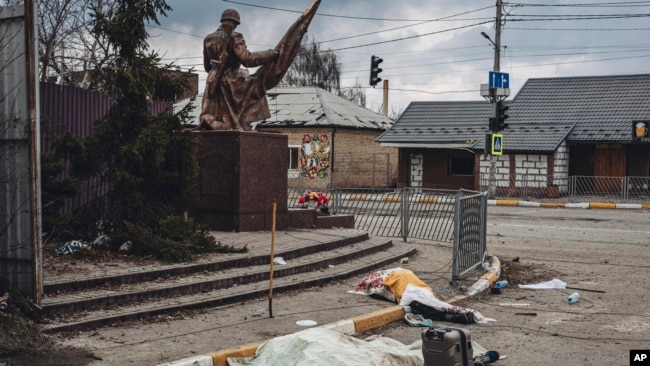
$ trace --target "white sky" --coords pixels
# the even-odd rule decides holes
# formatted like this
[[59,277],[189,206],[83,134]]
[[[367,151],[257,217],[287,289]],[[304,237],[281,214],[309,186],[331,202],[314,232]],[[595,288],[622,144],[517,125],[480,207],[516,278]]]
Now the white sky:
[[[496,0],[323,0],[307,34],[322,43],[322,48],[336,50],[342,65],[342,86],[350,86],[357,82],[366,88],[369,109],[379,110],[382,98],[381,83],[375,90],[368,85],[370,57],[376,55],[383,58],[381,78],[390,82],[389,110],[402,110],[412,101],[459,100],[481,100],[480,84],[488,82],[488,72],[494,68],[494,50],[492,44],[480,34],[484,32],[495,40]],[[650,73],[650,23],[650,1],[574,0],[524,0],[527,2],[504,2],[505,20],[502,29],[500,70],[510,74],[511,99],[529,78]],[[238,9],[242,21],[237,30],[243,34],[251,51],[273,48],[300,13],[311,4],[311,0],[239,0],[235,1],[167,0],[173,11],[160,19],[162,25],[149,28],[151,49],[158,50],[166,62],[173,62],[185,69],[193,66],[199,74],[201,92],[205,81],[201,57],[203,37],[217,28],[222,11],[227,8]]]

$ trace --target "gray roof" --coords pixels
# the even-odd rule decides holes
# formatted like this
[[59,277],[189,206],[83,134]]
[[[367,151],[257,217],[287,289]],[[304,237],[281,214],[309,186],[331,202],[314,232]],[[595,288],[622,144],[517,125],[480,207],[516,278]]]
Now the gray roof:
[[[465,145],[465,147],[480,150],[484,148],[485,135],[489,133],[488,126],[488,119],[491,115],[491,104],[486,101],[470,101],[448,102],[412,102],[403,113],[393,127],[377,138],[379,143],[404,145],[411,144],[420,146],[428,144],[440,148],[446,144],[452,146]],[[504,132],[504,146],[511,151],[516,150],[550,152],[555,150],[568,134],[573,125],[549,125],[545,126],[525,125],[526,126],[509,127]],[[506,122],[512,126],[510,117]]]
[[562,124],[576,124],[566,140],[574,142],[607,142],[612,143],[632,141],[632,121],[650,118],[650,74],[548,78],[529,79],[524,85],[513,101],[511,119],[517,123],[531,123],[539,125]]
[[463,101],[459,102],[411,102],[391,129],[378,136],[377,141],[383,143],[405,143],[424,144],[428,143],[447,144],[467,144],[470,148],[483,135],[488,132],[488,125],[487,118],[491,112],[491,105],[484,101]]
[[320,88],[314,87],[278,87],[267,91],[268,102],[271,114],[271,118],[258,123],[257,127],[341,127],[359,129],[385,130],[391,127],[394,123],[392,119],[357,105]]
[[[512,151],[552,152],[565,140],[572,142],[624,143],[632,141],[632,120],[650,119],[650,74],[635,75],[547,78],[529,79],[512,101],[506,102],[509,107],[508,128],[503,131],[505,149]],[[433,145],[466,143],[467,147],[479,150],[483,149],[485,135],[488,131],[488,119],[491,115],[491,106],[488,101],[469,102],[412,102],[392,127],[378,138],[378,142],[407,146],[427,143]]]

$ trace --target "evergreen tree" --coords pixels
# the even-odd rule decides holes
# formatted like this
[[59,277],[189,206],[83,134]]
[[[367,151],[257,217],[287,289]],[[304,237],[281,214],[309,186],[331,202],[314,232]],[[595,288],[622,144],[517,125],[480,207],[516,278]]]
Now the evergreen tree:
[[148,51],[146,23],[158,23],[158,17],[171,10],[164,0],[117,0],[113,12],[103,12],[101,8],[92,8],[93,36],[108,41],[112,52],[105,67],[96,73],[100,89],[113,98],[115,102],[109,113],[96,123],[89,138],[77,140],[68,135],[57,142],[57,149],[72,161],[74,175],[81,178],[98,177],[108,183],[112,189],[108,195],[77,215],[81,226],[75,231],[89,235],[101,223],[101,229],[109,234],[115,247],[130,240],[134,253],[155,255],[166,260],[190,260],[195,253],[210,251],[243,251],[218,245],[209,233],[191,221],[178,216],[196,176],[197,166],[194,157],[198,144],[192,134],[184,129],[191,110],[189,106],[177,113],[171,111],[155,116],[149,112],[148,100],[172,102],[188,88],[187,78],[172,75],[173,65],[162,65],[158,53]]
[[161,65],[159,55],[155,52],[149,52],[145,23],[158,23],[158,15],[164,15],[171,9],[164,0],[118,0],[114,13],[104,13],[101,8],[93,8],[92,22],[94,37],[106,39],[114,53],[107,66],[98,73],[102,90],[115,99],[115,104],[108,114],[97,123],[91,135],[84,143],[85,158],[81,166],[88,168],[87,173],[103,173],[113,187],[113,206],[116,210],[109,215],[121,220],[153,226],[160,216],[171,214],[189,188],[195,176],[196,167],[193,157],[196,145],[189,133],[183,131],[184,119],[189,111],[185,110],[178,114],[165,113],[153,117],[149,111],[147,101],[151,99],[159,101],[172,102],[188,88],[187,79],[170,77],[172,65]]

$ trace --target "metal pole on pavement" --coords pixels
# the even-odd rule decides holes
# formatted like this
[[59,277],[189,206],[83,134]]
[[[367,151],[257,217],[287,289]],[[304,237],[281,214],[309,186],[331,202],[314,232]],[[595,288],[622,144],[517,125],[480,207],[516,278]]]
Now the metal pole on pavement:
[[[484,34],[485,37],[493,43],[495,51],[494,56],[494,60],[493,71],[500,72],[500,51],[501,47],[500,42],[501,30],[502,0],[497,0],[496,9],[497,7],[496,20],[495,41],[492,42],[488,36]],[[488,198],[493,199],[496,197],[496,184],[495,180],[496,158],[490,151],[489,177],[488,192]],[[498,110],[497,112],[497,100],[496,89],[490,89],[490,97],[492,105],[492,115],[496,122]]]

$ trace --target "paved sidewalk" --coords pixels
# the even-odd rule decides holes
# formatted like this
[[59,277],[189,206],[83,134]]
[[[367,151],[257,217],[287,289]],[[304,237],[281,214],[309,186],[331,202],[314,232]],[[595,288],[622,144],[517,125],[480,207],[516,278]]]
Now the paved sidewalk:
[[[348,335],[357,335],[386,325],[395,322],[403,320],[405,315],[404,308],[398,305],[336,322],[320,326],[322,328],[339,332]],[[158,366],[228,366],[227,359],[231,357],[250,357],[254,356],[257,348],[265,342],[258,342],[202,355],[195,356],[167,363],[161,364]],[[456,296],[446,301],[451,304],[486,290],[499,278],[501,270],[501,264],[498,258],[493,256],[491,264],[492,269],[484,274],[471,286],[470,286],[465,294]]]

